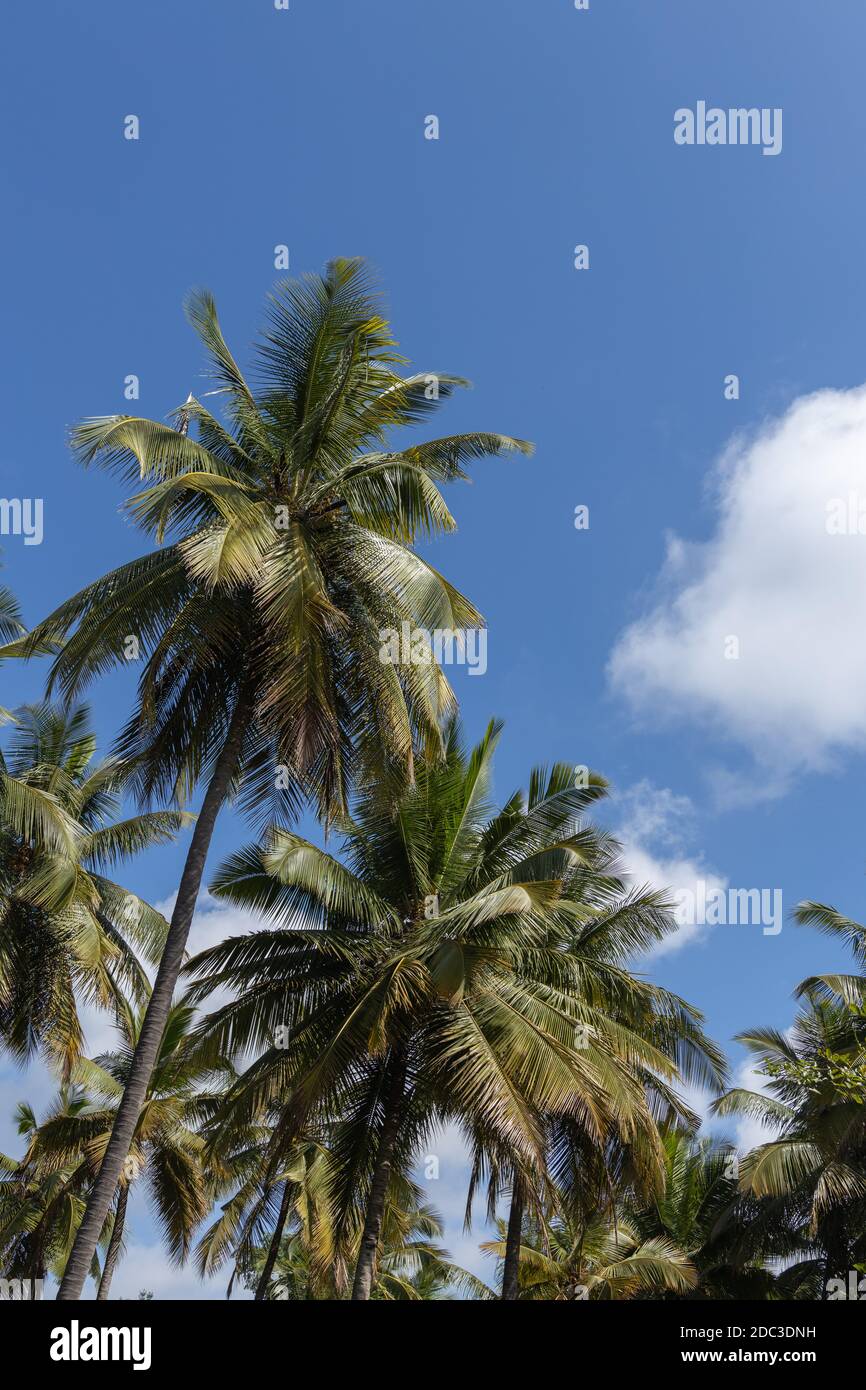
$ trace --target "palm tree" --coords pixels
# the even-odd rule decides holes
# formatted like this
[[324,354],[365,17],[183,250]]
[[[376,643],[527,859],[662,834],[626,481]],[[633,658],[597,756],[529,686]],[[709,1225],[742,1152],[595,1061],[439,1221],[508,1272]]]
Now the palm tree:
[[[113,1009],[128,991],[144,1001],[149,985],[135,951],[141,949],[150,960],[157,960],[167,926],[160,914],[102,873],[150,845],[169,842],[189,818],[176,811],[158,811],[123,819],[115,818],[132,770],[118,758],[94,762],[95,743],[86,706],[63,712],[45,704],[19,710],[3,764],[11,791],[0,811],[0,1041],[19,1061],[26,1061],[39,1047],[67,1080],[83,1045],[78,1005],[81,1000]],[[41,798],[47,817],[29,822],[14,805],[19,791],[26,797]]]
[[[608,835],[598,844],[590,867],[564,877],[558,910],[572,914],[572,932],[567,948],[572,965],[578,969],[579,991],[607,1016],[608,1027],[625,1047],[631,1072],[643,1088],[653,1122],[638,1126],[625,1139],[614,1127],[602,1135],[567,1113],[545,1115],[545,1170],[516,1167],[509,1155],[476,1141],[467,1207],[467,1219],[478,1186],[486,1173],[488,1216],[493,1219],[503,1195],[509,1203],[502,1267],[501,1298],[506,1301],[519,1298],[519,1263],[525,1222],[543,1222],[553,1199],[555,1210],[566,1209],[576,1227],[607,1208],[621,1191],[639,1202],[654,1202],[665,1190],[668,1156],[663,1136],[679,1128],[693,1129],[698,1121],[671,1079],[717,1093],[725,1083],[727,1067],[723,1051],[704,1034],[701,1014],[680,997],[633,974],[633,960],[664,938],[675,927],[662,896],[642,891],[626,893],[618,861],[619,847]],[[635,1035],[646,1041],[667,1059],[668,1072],[649,1066],[629,1042]]]
[[[171,1009],[116,1197],[112,1233],[97,1297],[105,1300],[121,1245],[126,1205],[131,1182],[142,1177],[158,1215],[170,1259],[183,1264],[190,1253],[193,1233],[208,1212],[215,1189],[214,1179],[205,1166],[203,1140],[198,1130],[214,1097],[206,1086],[223,1082],[225,1069],[201,1065],[191,1044],[195,1012],[181,999]],[[104,1108],[91,1118],[103,1126],[101,1134],[90,1139],[88,1154],[92,1164],[100,1162],[111,1133],[115,1110],[121,1101],[145,1014],[127,1009],[119,1017],[122,1044],[117,1051],[79,1063],[76,1073],[94,1097],[102,1101]]]
[[[253,846],[232,857],[218,873],[212,891],[270,917],[273,927],[219,944],[189,964],[199,978],[189,997],[199,1001],[218,987],[235,995],[201,1024],[201,1044],[229,1056],[250,1052],[257,1058],[228,1094],[220,1119],[227,1133],[276,1113],[271,1163],[275,1166],[312,1117],[331,1126],[338,1242],[346,1214],[365,1192],[365,1215],[352,1297],[362,1301],[371,1296],[389,1189],[404,1176],[433,1123],[454,1120],[484,1151],[508,1154],[512,1164],[544,1172],[544,1114],[563,1112],[598,1140],[611,1131],[630,1138],[656,1133],[647,1093],[651,1082],[665,1092],[678,1069],[660,1045],[623,1025],[610,1006],[613,997],[641,999],[640,1020],[664,1042],[670,998],[619,969],[611,942],[637,944],[672,926],[652,893],[618,897],[620,882],[591,872],[605,840],[579,823],[580,812],[605,789],[601,778],[577,788],[571,766],[534,770],[528,799],[516,793],[498,813],[489,804],[488,791],[499,725],[491,724],[480,744],[467,755],[452,723],[444,762],[423,760],[395,807],[373,782],[356,797],[352,817],[337,822],[344,839],[341,860],[287,830],[275,829],[264,848]],[[689,1034],[677,1000],[681,1042]]]
[[173,996],[217,813],[229,795],[239,790],[247,808],[296,810],[303,795],[311,795],[325,818],[342,808],[357,768],[375,756],[398,781],[411,775],[414,738],[428,748],[439,746],[439,721],[454,699],[436,661],[394,665],[381,658],[382,632],[408,622],[413,629],[462,628],[481,622],[476,609],[410,547],[417,536],[448,531],[455,525],[436,484],[465,477],[464,465],[475,458],[530,447],[500,434],[475,433],[389,451],[388,431],[420,420],[462,380],[448,375],[400,375],[401,358],[359,261],[338,260],[320,277],[279,284],[270,298],[267,326],[258,351],[258,388],[249,387],[224,341],[211,295],[193,294],[187,311],[207,350],[226,416],[221,421],[194,398],[184,402],[172,428],[144,419],[117,416],[86,421],[73,440],[80,459],[118,469],[124,478],[148,484],[126,504],[133,519],[165,545],[107,575],[67,602],[14,648],[22,656],[62,643],[50,679],[68,697],[139,648],[144,658],[137,705],[118,746],[136,759],[142,796],[166,792],[185,799],[203,776],[207,785],[180,884],[168,937],[116,1127],[59,1295],[76,1299],[124,1162]]
[[[715,1105],[719,1114],[744,1114],[760,1121],[773,1136],[747,1156],[742,1167],[741,1186],[759,1201],[758,1233],[767,1232],[778,1248],[773,1252],[788,1259],[788,1266],[778,1278],[789,1296],[827,1298],[829,1280],[863,1264],[866,1252],[862,1231],[866,1225],[866,976],[836,972],[806,978],[795,991],[803,1003],[789,1032],[756,1028],[740,1038],[757,1059],[757,1072],[768,1078],[767,1094],[740,1089],[729,1092]],[[807,900],[794,909],[797,923],[813,926],[848,945],[859,965],[866,963],[866,928],[829,905]]]
[[227,1136],[221,1124],[218,1103],[209,1117],[216,1145],[209,1141],[207,1128],[204,1161],[218,1182],[221,1194],[232,1193],[198,1243],[197,1260],[200,1273],[206,1278],[230,1261],[234,1265],[227,1291],[229,1297],[238,1272],[249,1281],[252,1269],[257,1268],[256,1301],[265,1299],[287,1226],[296,1225],[297,1239],[302,1240],[308,1264],[315,1257],[318,1275],[334,1273],[334,1253],[331,1213],[331,1162],[327,1151],[318,1139],[308,1136],[296,1141],[280,1166],[273,1163],[270,1153],[271,1129],[267,1124],[244,1124]]
[[[0,1256],[5,1278],[29,1278],[32,1287],[49,1273],[59,1278],[65,1266],[75,1232],[83,1214],[87,1177],[77,1152],[68,1163],[47,1165],[34,1159],[40,1125],[31,1107],[23,1102],[18,1105],[15,1116],[17,1133],[27,1141],[27,1155],[21,1160],[0,1153]],[[79,1087],[63,1085],[53,1103],[45,1122],[73,1122],[89,1102]],[[99,1277],[98,1261],[94,1258],[91,1273]]]
[[[461,1294],[488,1299],[494,1295],[483,1282],[452,1262],[440,1242],[443,1232],[442,1220],[431,1205],[425,1203],[419,1186],[404,1178],[391,1188],[383,1221],[381,1257],[371,1298],[380,1301],[437,1301]],[[275,1260],[266,1246],[251,1250],[244,1272],[246,1281],[257,1288],[256,1296],[271,1300],[335,1299],[346,1295],[326,1255],[331,1231],[322,1236],[322,1227],[328,1227],[327,1203],[315,1177],[311,1183],[303,1183],[304,1195],[297,1203],[293,1220],[281,1238]],[[315,1162],[327,1169],[330,1157],[321,1149]],[[355,1255],[362,1230],[361,1220],[354,1227]],[[267,1282],[262,1293],[262,1278],[267,1273]]]
[[[843,1276],[866,1258],[866,1108],[858,1095],[850,1093],[847,1064],[853,1060],[862,1073],[866,1034],[866,1018],[843,1003],[820,997],[813,987],[788,1034],[769,1028],[752,1029],[738,1038],[756,1058],[758,1072],[767,1078],[768,1095],[740,1088],[728,1092],[713,1107],[719,1115],[747,1115],[776,1133],[744,1158],[740,1166],[741,1189],[766,1204],[771,1225],[789,1231],[797,1241],[804,1258],[788,1275],[790,1282],[812,1279],[821,1261],[824,1297],[829,1279]],[[843,1064],[841,1085],[835,1071],[836,1058]]]
[[755,1201],[739,1193],[735,1148],[673,1127],[663,1135],[665,1170],[663,1190],[646,1201],[636,1193],[626,1194],[625,1211],[643,1240],[666,1239],[687,1254],[697,1274],[696,1286],[686,1295],[691,1298],[750,1300],[769,1297],[776,1280],[764,1263],[764,1251],[775,1258],[789,1257],[796,1248],[796,1241],[768,1246],[768,1223],[760,1219]]
[[[698,1275],[686,1253],[665,1237],[642,1238],[635,1226],[621,1213],[614,1220],[607,1212],[596,1212],[585,1224],[561,1213],[530,1227],[520,1247],[518,1299],[530,1301],[547,1300],[568,1301],[633,1299],[643,1294],[655,1297],[670,1292],[683,1295],[696,1285]],[[482,1250],[504,1262],[506,1252],[505,1223],[499,1222],[499,1239],[482,1243]]]
[[[140,1178],[147,1189],[164,1234],[170,1258],[181,1264],[189,1253],[194,1230],[209,1210],[212,1184],[202,1162],[203,1142],[197,1130],[208,1095],[200,1089],[213,1070],[199,1067],[190,1044],[193,1011],[181,1001],[171,1012],[125,1168],[119,1182],[112,1212],[101,1233],[108,1246],[100,1275],[94,1263],[91,1270],[98,1278],[97,1300],[105,1301],[123,1248],[127,1203],[132,1184]],[[61,1090],[60,1101],[40,1125],[26,1106],[19,1112],[29,1120],[27,1152],[11,1172],[38,1191],[63,1181],[65,1201],[77,1204],[65,1224],[68,1243],[54,1264],[61,1274],[89,1191],[110,1135],[115,1111],[123,1092],[144,1012],[120,1007],[117,1021],[122,1040],[119,1049],[92,1059],[80,1058],[73,1069],[73,1090]]]

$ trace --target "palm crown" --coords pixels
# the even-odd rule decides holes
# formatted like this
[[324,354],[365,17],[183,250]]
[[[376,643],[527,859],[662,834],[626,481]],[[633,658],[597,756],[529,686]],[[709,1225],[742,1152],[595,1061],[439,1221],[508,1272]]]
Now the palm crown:
[[400,772],[411,768],[414,735],[433,746],[453,697],[440,668],[431,661],[398,666],[380,660],[381,631],[406,621],[421,630],[474,626],[482,620],[473,605],[410,548],[414,539],[454,528],[438,484],[466,476],[464,465],[476,457],[530,447],[505,435],[476,433],[388,450],[387,433],[422,419],[463,380],[449,375],[399,375],[403,364],[360,261],[335,261],[323,277],[281,283],[269,298],[267,325],[257,355],[258,388],[249,387],[224,341],[211,295],[199,292],[189,300],[188,314],[208,353],[224,421],[191,396],[176,414],[173,427],[134,417],[91,418],[74,431],[73,446],[84,463],[97,462],[147,486],[125,504],[133,518],[161,547],[107,575],[64,604],[16,648],[25,655],[63,641],[51,678],[68,695],[128,654],[130,637],[146,652],[136,709],[121,740],[121,750],[138,758],[142,790],[185,796],[223,743],[233,710],[243,701],[245,733],[242,764],[248,801],[274,809],[275,765],[287,770],[285,793],[310,788],[324,813],[343,806],[356,760],[370,747]]
[[480,744],[467,754],[452,724],[444,762],[424,761],[395,808],[374,787],[361,792],[343,831],[343,862],[285,829],[274,830],[267,848],[251,847],[226,861],[212,890],[268,915],[276,925],[205,951],[188,968],[202,978],[191,999],[228,986],[236,996],[206,1018],[199,1037],[218,1054],[251,1051],[257,1058],[229,1094],[221,1118],[226,1134],[276,1110],[275,1161],[313,1115],[342,1114],[331,1143],[339,1172],[336,1201],[348,1210],[358,1190],[367,1190],[381,1220],[391,1170],[404,1172],[434,1121],[455,1120],[485,1155],[508,1154],[532,1168],[545,1166],[545,1114],[557,1112],[598,1143],[612,1132],[632,1142],[647,1164],[659,1164],[651,1097],[678,1106],[670,1085],[679,1075],[675,1052],[717,1080],[719,1060],[679,1000],[635,979],[621,965],[623,955],[673,926],[657,894],[626,894],[610,869],[613,847],[580,819],[580,813],[605,790],[602,778],[577,787],[571,766],[533,772],[528,799],[517,793],[497,813],[488,799],[497,726],[492,724]]

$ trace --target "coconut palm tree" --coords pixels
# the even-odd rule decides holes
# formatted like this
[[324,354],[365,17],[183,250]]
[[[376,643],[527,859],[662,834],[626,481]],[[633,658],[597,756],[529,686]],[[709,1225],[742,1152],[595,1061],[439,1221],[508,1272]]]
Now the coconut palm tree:
[[[205,1070],[197,1063],[190,1041],[193,1011],[181,1001],[172,1009],[131,1148],[102,1237],[108,1246],[98,1283],[97,1300],[105,1301],[122,1251],[128,1199],[133,1183],[142,1180],[162,1229],[170,1259],[182,1264],[190,1250],[194,1230],[209,1211],[213,1185],[202,1163],[203,1142],[197,1130],[209,1096],[202,1086],[214,1077],[212,1066]],[[75,1203],[74,1220],[66,1222],[68,1242],[62,1253],[65,1258],[84,1210],[84,1203],[108,1141],[142,1022],[144,1009],[118,1008],[119,1048],[94,1059],[80,1058],[73,1068],[73,1089],[61,1091],[60,1101],[40,1125],[26,1106],[20,1110],[27,1119],[28,1150],[12,1172],[29,1184],[35,1181],[37,1192],[62,1179],[65,1199]],[[61,1274],[66,1259],[57,1258],[54,1264]]]
[[[31,1107],[23,1101],[15,1110],[16,1133],[27,1142],[27,1156],[20,1160],[0,1153],[0,1259],[5,1278],[22,1278],[31,1280],[31,1297],[35,1296],[35,1283],[44,1279],[49,1273],[58,1278],[62,1275],[75,1232],[83,1214],[88,1176],[77,1153],[65,1164],[54,1163],[47,1165],[34,1159],[40,1125]],[[79,1087],[63,1085],[60,1089],[45,1121],[74,1122],[79,1113],[87,1108],[89,1101]],[[99,1263],[95,1256],[90,1273],[99,1278]]]
[[[665,1237],[642,1238],[637,1228],[621,1213],[613,1220],[607,1212],[597,1212],[585,1223],[559,1214],[546,1221],[530,1225],[520,1248],[517,1298],[527,1301],[627,1300],[643,1295],[658,1297],[668,1292],[682,1295],[696,1286],[698,1274],[686,1253]],[[482,1250],[504,1262],[506,1250],[505,1222],[499,1222],[499,1239],[482,1243]]]
[[[610,1008],[612,998],[641,998],[639,1017],[660,1039],[672,1023],[659,1005],[662,994],[623,971],[605,940],[636,945],[672,925],[652,893],[619,897],[620,881],[598,875],[592,895],[576,881],[587,879],[605,841],[578,819],[605,788],[601,778],[577,787],[571,766],[534,770],[528,798],[516,793],[498,813],[488,801],[497,726],[494,722],[470,755],[463,751],[456,724],[450,725],[445,762],[423,760],[395,807],[373,782],[356,797],[351,817],[337,822],[344,840],[340,859],[282,828],[228,860],[211,886],[215,893],[270,917],[272,928],[223,942],[190,962],[192,1000],[228,988],[234,996],[203,1021],[199,1039],[222,1055],[252,1054],[256,1059],[228,1094],[221,1117],[227,1133],[278,1111],[272,1144],[273,1166],[312,1118],[332,1126],[328,1145],[335,1164],[336,1239],[360,1192],[366,1193],[364,1225],[354,1279],[354,1299],[370,1298],[390,1185],[405,1176],[433,1124],[453,1120],[480,1146],[542,1173],[544,1168],[544,1114],[565,1113],[597,1140],[612,1131],[624,1137],[656,1134],[647,1092],[650,1080],[666,1094],[677,1067],[657,1043],[626,1027]],[[584,936],[583,954],[572,948]]]
[[737,1155],[733,1145],[698,1137],[675,1127],[663,1134],[665,1165],[663,1190],[647,1199],[636,1193],[625,1194],[625,1213],[643,1239],[667,1239],[688,1255],[697,1273],[697,1283],[686,1296],[694,1298],[749,1300],[769,1297],[777,1284],[773,1273],[765,1264],[765,1256],[789,1259],[798,1247],[796,1240],[769,1244],[770,1226],[755,1201],[739,1192]]
[[[828,1280],[844,1276],[866,1258],[866,1106],[848,1084],[852,1065],[862,1073],[866,1034],[866,1017],[843,1003],[823,997],[814,986],[809,991],[790,1031],[759,1027],[737,1037],[755,1057],[757,1072],[767,1078],[767,1094],[741,1088],[730,1091],[713,1106],[718,1115],[745,1115],[760,1121],[773,1136],[746,1155],[739,1166],[742,1191],[765,1202],[774,1226],[785,1228],[797,1238],[803,1255],[796,1269],[788,1272],[788,1283],[813,1280],[826,1298]],[[821,1279],[813,1279],[820,1260]]]
[[201,1275],[207,1278],[230,1261],[233,1267],[226,1294],[230,1296],[235,1279],[240,1272],[248,1283],[257,1268],[256,1301],[265,1299],[287,1227],[294,1227],[297,1238],[302,1239],[307,1263],[317,1262],[316,1274],[333,1278],[335,1259],[330,1205],[332,1172],[329,1154],[320,1141],[308,1136],[295,1143],[281,1165],[275,1165],[270,1154],[271,1128],[266,1124],[247,1124],[227,1138],[221,1126],[218,1104],[210,1117],[216,1120],[216,1146],[206,1141],[204,1160],[212,1174],[219,1175],[220,1194],[231,1193],[198,1244],[197,1261]]
[[160,547],[100,579],[58,609],[13,650],[23,657],[61,643],[49,683],[70,698],[95,676],[139,652],[143,659],[138,702],[118,747],[136,759],[141,794],[187,797],[202,778],[207,782],[127,1092],[59,1296],[77,1298],[131,1139],[174,991],[217,813],[230,795],[239,791],[246,807],[293,813],[308,794],[325,817],[342,808],[357,769],[374,756],[399,781],[411,775],[414,741],[438,747],[439,721],[454,699],[435,660],[396,665],[382,657],[382,632],[408,625],[423,632],[479,625],[478,611],[411,548],[416,537],[454,529],[438,484],[466,476],[465,464],[478,457],[530,448],[504,435],[477,432],[394,449],[386,444],[389,431],[423,419],[462,379],[440,374],[401,375],[404,365],[359,261],[338,260],[320,277],[279,284],[270,298],[267,325],[257,353],[257,386],[248,385],[223,338],[213,300],[206,292],[191,296],[187,312],[208,353],[223,416],[188,398],[169,427],[146,419],[117,416],[86,421],[73,434],[77,454],[147,485],[126,503],[129,513]]
[[[469,1272],[454,1264],[440,1243],[443,1232],[442,1220],[432,1206],[424,1201],[419,1185],[405,1179],[392,1185],[383,1221],[381,1257],[371,1298],[380,1301],[437,1301],[461,1295],[477,1298],[492,1298],[492,1291]],[[345,1289],[335,1277],[334,1266],[323,1259],[329,1236],[322,1237],[321,1226],[328,1226],[327,1206],[313,1176],[312,1186],[305,1182],[306,1194],[297,1204],[293,1218],[281,1238],[275,1260],[267,1246],[252,1250],[245,1272],[246,1281],[257,1288],[256,1296],[271,1300],[333,1299],[345,1297]],[[331,1160],[323,1149],[315,1160],[325,1169]],[[363,1223],[359,1220],[355,1227],[355,1245],[360,1240]],[[268,1272],[265,1292],[261,1293],[264,1272]]]
[[680,1081],[717,1094],[726,1081],[727,1067],[722,1050],[705,1035],[701,1014],[681,998],[659,986],[651,986],[634,971],[634,961],[676,928],[662,895],[626,891],[616,842],[607,836],[600,841],[589,866],[564,876],[556,912],[569,914],[571,928],[566,947],[572,967],[578,970],[579,989],[602,1011],[626,1048],[637,1034],[665,1056],[670,1070],[663,1075],[645,1062],[634,1048],[627,1051],[630,1069],[643,1088],[653,1123],[635,1127],[625,1141],[615,1127],[601,1135],[567,1112],[544,1116],[546,1173],[513,1165],[511,1157],[476,1137],[467,1206],[467,1220],[476,1191],[486,1174],[488,1218],[493,1219],[503,1196],[509,1205],[502,1270],[502,1300],[519,1297],[518,1269],[524,1221],[543,1222],[552,1196],[558,1209],[564,1201],[576,1224],[607,1208],[616,1193],[624,1190],[643,1201],[653,1201],[664,1192],[667,1156],[659,1137],[678,1127],[693,1128],[699,1123],[679,1090]]
[[[104,872],[149,846],[169,842],[189,818],[177,811],[156,811],[118,820],[121,797],[132,773],[127,763],[115,758],[94,762],[95,742],[86,706],[63,712],[47,704],[20,709],[3,762],[12,792],[0,809],[0,1043],[23,1063],[39,1048],[67,1080],[82,1048],[81,1001],[114,1009],[129,990],[139,1001],[147,998],[148,982],[135,951],[157,960],[168,924],[148,904],[107,877]],[[19,788],[27,796],[42,798],[50,825],[26,820],[13,805]]]

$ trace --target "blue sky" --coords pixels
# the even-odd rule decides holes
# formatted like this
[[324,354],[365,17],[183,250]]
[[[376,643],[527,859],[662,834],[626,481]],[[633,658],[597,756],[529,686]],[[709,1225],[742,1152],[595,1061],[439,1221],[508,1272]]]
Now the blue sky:
[[[460,531],[435,546],[434,561],[481,606],[490,627],[487,674],[454,677],[469,732],[478,734],[492,713],[505,718],[496,787],[505,796],[535,762],[566,758],[602,770],[616,788],[606,814],[648,876],[781,889],[786,907],[811,896],[860,914],[866,851],[862,812],[866,703],[864,538],[827,536],[823,501],[856,488],[866,460],[862,180],[855,174],[866,137],[861,68],[866,10],[803,0],[607,0],[580,12],[567,0],[441,0],[434,6],[383,0],[293,0],[285,13],[266,0],[41,2],[7,15],[2,78],[2,298],[6,404],[0,454],[3,496],[44,498],[43,545],[3,537],[5,575],[33,622],[67,594],[145,547],[119,512],[116,482],[75,468],[65,448],[65,429],[81,415],[124,411],[123,378],[140,376],[140,413],[161,418],[200,384],[201,358],[180,306],[190,286],[208,285],[240,359],[256,331],[278,244],[289,245],[292,273],[318,269],[331,255],[366,255],[380,272],[399,341],[418,368],[466,374],[476,387],[443,407],[440,432],[493,428],[535,440],[535,458],[481,463],[473,484],[448,494]],[[750,926],[689,933],[648,968],[700,1007],[720,1041],[751,1024],[789,1025],[794,985],[805,975],[847,964],[833,943],[787,924],[777,937]],[[697,104],[783,109],[784,146],[774,159],[754,147],[677,147],[674,111]],[[130,1286],[194,1294],[191,1276],[162,1273],[147,1213],[137,1209]],[[171,897],[184,847],[143,857],[126,874],[130,886],[157,902]],[[93,693],[98,728],[106,745],[126,714],[131,677],[115,676]],[[5,1118],[16,1098],[43,1083],[0,1068],[0,1146],[12,1144]],[[4,667],[2,704],[36,697],[41,672]],[[450,1213],[461,1206],[456,1158],[433,1195]],[[236,844],[244,829],[228,814],[218,827],[212,863]],[[739,662],[724,662],[720,643],[730,633],[742,638]],[[574,245],[589,246],[590,269],[573,269]],[[140,117],[140,140],[122,138],[126,115]],[[727,374],[740,376],[740,399],[724,399]],[[576,505],[590,507],[589,530],[574,529]],[[440,139],[423,138],[427,115],[439,116]]]

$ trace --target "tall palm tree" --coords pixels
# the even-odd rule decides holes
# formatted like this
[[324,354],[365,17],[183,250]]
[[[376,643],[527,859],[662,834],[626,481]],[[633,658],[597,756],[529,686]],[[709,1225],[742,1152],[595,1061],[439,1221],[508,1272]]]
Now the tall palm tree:
[[[202,1092],[203,1083],[212,1079],[212,1068],[201,1068],[190,1045],[192,1010],[182,1002],[172,1008],[125,1169],[119,1181],[113,1208],[101,1234],[108,1247],[98,1281],[97,1300],[105,1301],[122,1251],[128,1198],[133,1183],[140,1180],[148,1192],[165,1238],[170,1258],[182,1264],[190,1250],[194,1230],[209,1210],[213,1186],[202,1162],[203,1142],[197,1130],[208,1092]],[[66,1229],[65,1258],[84,1210],[84,1202],[108,1142],[144,1013],[121,1007],[118,1012],[119,1048],[93,1059],[80,1058],[73,1068],[73,1088],[61,1091],[60,1100],[40,1124],[26,1106],[19,1109],[28,1118],[26,1153],[11,1172],[13,1177],[35,1186],[37,1192],[62,1180],[64,1198],[77,1205],[64,1225],[56,1212],[53,1218]],[[54,1267],[62,1274],[66,1259],[57,1254]]]
[[[197,1001],[219,987],[235,996],[202,1022],[201,1043],[229,1056],[249,1051],[257,1058],[228,1094],[221,1118],[227,1133],[276,1109],[273,1164],[313,1115],[333,1124],[329,1146],[336,1166],[337,1239],[342,1216],[364,1191],[366,1209],[352,1297],[362,1301],[371,1297],[388,1190],[407,1170],[434,1122],[453,1120],[488,1150],[508,1153],[512,1162],[544,1170],[544,1114],[564,1112],[594,1137],[656,1133],[646,1090],[651,1076],[665,1092],[678,1070],[654,1041],[624,1026],[609,1007],[612,997],[641,996],[641,1019],[660,1035],[665,1027],[658,991],[623,972],[603,939],[647,941],[672,924],[652,893],[619,898],[620,882],[599,875],[592,895],[577,882],[589,879],[602,840],[578,817],[605,789],[601,778],[577,788],[571,766],[533,772],[528,799],[516,793],[498,813],[488,802],[497,724],[469,755],[452,723],[444,762],[419,761],[415,783],[392,805],[373,782],[356,797],[351,817],[338,821],[344,847],[340,860],[285,829],[230,858],[211,885],[214,892],[271,917],[273,927],[219,944],[189,964],[200,980],[189,992]],[[584,952],[571,949],[583,935]]]
[[192,295],[187,312],[208,353],[224,415],[221,420],[192,398],[176,414],[173,428],[145,419],[117,416],[86,421],[73,434],[78,456],[148,485],[126,503],[131,516],[161,547],[102,578],[62,606],[14,649],[23,656],[62,642],[50,679],[67,697],[138,648],[144,659],[137,705],[119,747],[136,758],[141,793],[187,797],[204,776],[207,786],[181,879],[169,933],[116,1125],[59,1296],[77,1298],[125,1158],[173,996],[216,816],[229,795],[239,790],[247,807],[295,811],[303,794],[312,795],[324,817],[342,808],[356,769],[374,755],[399,780],[411,775],[414,739],[436,747],[441,717],[454,698],[435,661],[394,665],[381,659],[383,629],[465,628],[481,622],[476,609],[410,547],[416,537],[454,529],[438,484],[466,476],[464,464],[481,456],[530,448],[500,434],[475,433],[389,450],[388,431],[422,420],[462,380],[442,374],[400,375],[404,365],[359,261],[337,260],[323,276],[279,284],[269,299],[267,325],[257,353],[257,386],[248,386],[222,335],[213,300],[207,292]]
[[[150,846],[170,841],[189,818],[177,811],[156,811],[118,820],[122,795],[132,773],[128,764],[115,758],[94,762],[95,743],[86,706],[64,712],[44,704],[19,710],[3,763],[12,792],[0,806],[0,1043],[23,1063],[39,1048],[67,1079],[82,1047],[80,1001],[114,1009],[128,991],[144,1002],[149,986],[136,952],[140,950],[151,960],[158,959],[168,924],[148,904],[107,877],[104,871]],[[13,806],[19,789],[26,797],[41,797],[51,823],[28,821]]]

